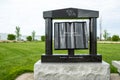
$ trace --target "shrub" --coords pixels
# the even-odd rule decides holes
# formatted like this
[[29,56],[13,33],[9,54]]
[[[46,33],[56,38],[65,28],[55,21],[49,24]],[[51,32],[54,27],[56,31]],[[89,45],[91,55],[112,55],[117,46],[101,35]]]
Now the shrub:
[[45,41],[45,36],[41,36],[41,41]]
[[27,36],[27,41],[32,41],[32,36]]
[[8,34],[8,35],[7,39],[10,40],[15,40],[16,38],[17,37],[13,34]]
[[113,35],[112,37],[112,41],[118,41],[119,40],[119,36],[117,35]]

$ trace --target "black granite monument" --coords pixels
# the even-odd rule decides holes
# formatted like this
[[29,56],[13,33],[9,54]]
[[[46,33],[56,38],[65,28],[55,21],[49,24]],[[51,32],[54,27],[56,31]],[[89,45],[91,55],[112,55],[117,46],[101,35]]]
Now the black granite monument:
[[[56,10],[46,11],[43,12],[43,16],[45,20],[45,34],[46,38],[45,43],[45,55],[42,55],[41,58],[41,62],[102,62],[102,56],[97,54],[97,19],[99,15],[99,12],[97,11],[81,9],[73,8],[67,8],[65,9],[60,9]],[[67,22],[55,22],[53,27],[53,20],[55,19],[88,19],[89,21],[89,44],[88,41],[87,25],[85,21]],[[62,55],[53,54],[52,49],[53,46],[52,45],[53,35],[52,37],[53,32],[53,28],[54,28],[54,46],[55,50],[68,50],[68,55]],[[76,55],[74,54],[74,50],[79,49],[88,49],[88,43],[89,45],[89,54],[83,55]]]

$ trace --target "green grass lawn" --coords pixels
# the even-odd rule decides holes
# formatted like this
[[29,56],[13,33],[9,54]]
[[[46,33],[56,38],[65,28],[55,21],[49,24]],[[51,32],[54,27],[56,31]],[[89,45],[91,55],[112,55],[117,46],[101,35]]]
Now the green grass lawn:
[[[33,69],[34,63],[40,59],[41,54],[45,53],[45,47],[44,42],[26,42],[22,43],[0,43],[0,80],[13,80],[19,75],[25,72],[33,72]],[[112,60],[120,60],[120,44],[98,44],[98,53],[103,55],[103,60],[111,64],[111,63]],[[83,54],[84,53],[88,53],[88,50],[78,50],[76,51],[77,55],[79,53]],[[65,51],[61,50],[61,51],[56,50],[58,51],[54,51],[54,53],[67,53],[66,49]],[[113,72],[117,72],[117,70],[111,65],[111,70],[112,74]]]

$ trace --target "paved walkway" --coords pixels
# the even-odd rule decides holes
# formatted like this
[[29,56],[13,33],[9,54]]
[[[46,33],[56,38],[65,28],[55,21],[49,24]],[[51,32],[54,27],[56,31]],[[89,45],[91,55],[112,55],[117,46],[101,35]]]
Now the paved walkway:
[[[21,75],[16,78],[16,80],[34,80],[33,73],[25,73]],[[116,73],[112,73],[111,76],[111,80],[120,80],[120,76]]]

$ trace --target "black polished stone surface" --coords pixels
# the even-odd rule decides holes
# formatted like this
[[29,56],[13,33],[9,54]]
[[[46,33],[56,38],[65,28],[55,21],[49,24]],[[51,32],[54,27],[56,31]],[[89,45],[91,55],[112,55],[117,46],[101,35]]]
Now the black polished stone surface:
[[46,18],[50,18],[57,19],[55,18],[60,19],[70,19],[83,18],[97,17],[99,16],[99,12],[98,11],[90,10],[75,8],[64,8],[66,9],[61,9],[48,11],[44,11],[43,13],[43,17]]
[[[99,16],[99,11],[90,10],[74,8],[66,8],[64,9],[60,9],[48,11],[44,11],[43,14],[43,16],[45,20],[45,38],[46,36],[45,43],[45,55],[43,55],[41,56],[41,60],[43,63],[46,62],[102,62],[102,57],[101,55],[97,55],[97,19]],[[61,50],[67,49],[68,51],[68,55],[61,55],[63,54],[55,55],[53,54],[53,20],[56,19],[85,19],[89,20],[89,47],[88,45],[87,38],[85,34],[86,32],[85,26],[82,26],[80,21],[78,24],[70,23],[70,25],[66,27],[64,27],[66,24],[63,23],[59,25],[56,22],[55,27],[59,27],[58,28],[54,28],[55,29],[54,33],[55,37],[54,36],[55,41],[54,44],[55,48],[54,49],[57,50]],[[86,49],[88,48],[89,50],[89,54],[85,55],[76,55],[74,54],[76,49]],[[80,35],[82,36],[77,36],[76,33]],[[63,33],[63,31],[65,33],[65,37]],[[68,33],[71,34],[69,37]],[[62,25],[64,25],[63,27],[63,28],[62,29]],[[74,35],[72,34],[73,32],[74,34]],[[83,27],[85,28],[81,28]],[[86,26],[86,23],[85,24]],[[74,26],[76,27],[73,27]],[[70,28],[67,28],[68,27]]]
[[42,55],[41,58],[41,62],[44,62],[42,63],[47,62],[67,62],[65,63],[72,62],[102,62],[102,56],[100,55],[76,55],[72,56],[66,55],[51,55],[53,56],[46,55]]

